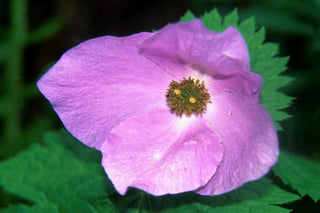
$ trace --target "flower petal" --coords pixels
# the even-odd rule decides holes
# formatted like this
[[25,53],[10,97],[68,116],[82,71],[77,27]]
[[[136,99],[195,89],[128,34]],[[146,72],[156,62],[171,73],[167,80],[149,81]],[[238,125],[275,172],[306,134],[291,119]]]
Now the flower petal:
[[182,22],[167,26],[153,35],[140,45],[140,49],[141,53],[155,62],[167,70],[178,78],[185,77],[185,72],[180,73],[188,68],[187,67],[191,68],[215,77],[220,75],[224,76],[233,74],[239,72],[246,72],[250,71],[250,63],[246,44],[240,33],[235,28],[230,27],[222,33],[216,33],[209,30],[204,27],[200,20],[195,20],[191,22]]
[[249,181],[257,179],[267,173],[272,165],[276,163],[279,151],[277,135],[275,127],[268,113],[261,105],[259,101],[260,89],[262,82],[261,77],[253,73],[249,76],[236,75],[229,79],[218,81],[213,81],[209,88],[210,91],[216,91],[211,93],[212,101],[212,105],[205,116],[209,121],[213,128],[217,130],[221,136],[225,150],[224,156],[215,174],[206,186],[196,192],[205,195],[211,195],[224,193],[236,188]]
[[59,61],[39,80],[37,84],[40,90],[51,103],[61,119],[66,128],[76,137],[86,145],[100,149],[101,145],[106,139],[109,132],[117,122],[130,115],[144,111],[159,105],[165,105],[165,91],[172,78],[163,70],[143,56],[138,54],[138,44],[150,37],[151,33],[141,33],[132,36],[121,38],[107,36],[94,39],[84,42],[65,53]]
[[120,194],[124,194],[127,190],[129,186],[140,188],[154,195],[161,195],[171,193],[177,193],[194,190],[205,185],[214,174],[223,156],[223,146],[220,138],[216,131],[209,127],[203,118],[195,117],[178,117],[168,112],[168,110],[162,109],[147,112],[128,118],[115,127],[102,147],[103,159],[102,163],[106,172]]

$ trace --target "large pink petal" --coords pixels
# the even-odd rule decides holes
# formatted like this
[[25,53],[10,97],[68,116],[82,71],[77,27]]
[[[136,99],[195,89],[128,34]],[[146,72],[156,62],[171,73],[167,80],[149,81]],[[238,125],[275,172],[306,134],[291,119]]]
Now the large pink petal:
[[193,69],[205,74],[215,77],[231,75],[240,72],[249,72],[250,68],[249,58],[246,44],[240,33],[235,28],[231,27],[221,33],[216,33],[209,30],[204,27],[200,20],[196,20],[186,23],[182,22],[167,26],[149,38],[139,46],[141,53],[155,62],[167,70],[178,78],[182,78],[185,73],[179,72],[182,70],[189,69]]
[[246,76],[236,75],[229,79],[211,81],[213,82],[209,86],[212,103],[208,112],[205,116],[209,121],[213,128],[217,130],[221,136],[223,144],[225,149],[224,156],[216,172],[208,184],[197,192],[201,194],[208,195],[219,194],[224,193],[236,188],[249,181],[259,178],[268,172],[271,166],[276,163],[279,151],[277,135],[275,127],[268,113],[261,105],[259,101],[260,89],[262,82],[261,77],[252,73]]
[[138,53],[138,45],[153,34],[149,33],[141,33],[127,37],[121,38],[107,36],[94,39],[84,42],[65,53],[62,57],[37,83],[40,90],[51,103],[61,119],[66,128],[76,137],[86,145],[100,149],[101,145],[106,139],[109,132],[117,122],[133,114],[142,112],[159,105],[165,106],[165,92],[172,78],[163,70]]
[[172,114],[166,109],[160,109],[151,111],[131,117],[121,122],[111,131],[110,135],[102,147],[103,159],[102,163],[106,172],[120,194],[124,194],[130,186],[142,189],[154,195],[161,195],[169,193],[177,193],[194,190],[205,185],[214,174],[223,156],[223,147],[220,137],[215,130],[210,127],[203,118],[193,116],[190,118],[184,117],[180,118]]

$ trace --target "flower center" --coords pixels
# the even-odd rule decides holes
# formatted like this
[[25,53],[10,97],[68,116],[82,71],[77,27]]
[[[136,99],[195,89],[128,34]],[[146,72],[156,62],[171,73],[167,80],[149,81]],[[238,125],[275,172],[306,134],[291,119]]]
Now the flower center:
[[180,116],[184,113],[188,116],[191,116],[192,114],[201,115],[207,108],[207,103],[211,103],[210,99],[210,95],[207,90],[203,81],[201,82],[197,78],[196,80],[190,77],[187,79],[185,78],[179,83],[173,80],[172,80],[166,93],[166,99],[172,112]]

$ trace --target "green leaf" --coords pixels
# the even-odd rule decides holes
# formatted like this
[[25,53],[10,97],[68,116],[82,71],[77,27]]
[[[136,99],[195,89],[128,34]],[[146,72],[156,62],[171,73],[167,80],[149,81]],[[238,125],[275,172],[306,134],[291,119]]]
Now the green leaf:
[[[145,199],[145,205],[139,205],[135,208],[132,208],[133,212],[138,210],[142,212],[154,211],[167,212],[201,212],[226,213],[224,212],[233,213],[242,213],[255,212],[267,213],[271,212],[280,213],[287,213],[291,211],[276,205],[294,201],[300,198],[299,196],[281,189],[277,185],[272,184],[270,180],[266,178],[263,178],[259,180],[245,184],[244,186],[226,194],[211,197],[198,195],[194,193],[186,193],[175,195],[170,195],[159,197],[154,197],[150,196]],[[148,204],[153,204],[147,208]]]
[[56,205],[54,204],[49,203],[45,205],[39,205],[29,206],[20,204],[11,206],[5,209],[0,209],[0,213],[45,213],[59,213],[59,210],[58,210]]
[[224,17],[222,27],[224,29],[229,28],[227,27],[232,26],[237,27],[238,25],[238,14],[237,9],[234,9],[233,11]]
[[[1,209],[2,212],[99,212],[108,209],[108,192],[113,193],[113,189],[111,185],[106,185],[107,181],[106,176],[99,163],[94,163],[77,158],[74,153],[62,146],[63,140],[70,140],[75,144],[82,147],[77,149],[90,150],[95,154],[99,152],[89,149],[80,143],[75,141],[72,136],[68,136],[64,133],[50,133],[45,136],[45,145],[34,144],[27,150],[20,152],[14,157],[0,163],[0,186],[7,192],[11,194],[24,199],[33,203],[32,206],[23,204],[13,205],[5,209]],[[88,151],[83,151],[83,153],[88,153]],[[80,151],[75,152],[80,153]]]
[[248,47],[251,64],[251,70],[256,73],[263,77],[263,85],[261,93],[261,102],[268,111],[273,119],[278,130],[282,130],[279,122],[289,117],[290,117],[286,112],[280,111],[286,108],[290,105],[293,98],[287,96],[278,90],[286,86],[293,80],[291,77],[279,75],[286,70],[286,65],[288,61],[289,57],[278,57],[279,50],[278,49],[278,45],[271,43],[263,43],[265,36],[265,32],[264,27],[257,31],[255,26],[255,22],[253,17],[250,18],[242,22],[236,27],[240,32],[243,36],[246,41]]
[[195,17],[193,13],[189,10],[184,14],[185,15],[181,17],[180,21],[184,21],[185,22],[190,21],[194,19],[195,19]]
[[282,151],[279,157],[279,161],[273,169],[274,173],[281,178],[284,183],[290,185],[291,187],[299,192],[301,196],[308,195],[316,202],[320,199],[320,162],[314,162],[310,160]]
[[282,111],[284,109],[288,107],[291,103],[293,98],[287,96],[280,91],[279,90],[289,84],[293,80],[291,77],[279,75],[286,70],[286,65],[288,61],[288,57],[278,57],[279,50],[277,45],[272,43],[263,43],[265,39],[265,29],[263,28],[256,30],[255,21],[253,17],[245,20],[240,23],[239,22],[238,14],[236,9],[222,19],[217,10],[215,9],[210,12],[205,14],[201,19],[205,26],[209,29],[216,32],[221,32],[230,26],[237,28],[244,38],[247,44],[251,63],[251,70],[263,77],[263,85],[261,93],[261,102],[270,114],[278,130],[281,130],[280,121],[290,117],[287,113]]
[[224,29],[220,28],[218,30],[218,27],[221,27],[222,19],[217,10],[216,8],[208,13],[206,12],[201,19],[204,25],[209,29],[215,29],[216,32],[220,32]]

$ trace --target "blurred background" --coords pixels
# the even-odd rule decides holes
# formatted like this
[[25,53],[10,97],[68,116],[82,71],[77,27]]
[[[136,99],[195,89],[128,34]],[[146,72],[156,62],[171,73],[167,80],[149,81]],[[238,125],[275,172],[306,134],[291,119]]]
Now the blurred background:
[[198,16],[216,7],[223,16],[237,7],[241,20],[254,16],[258,27],[265,26],[267,33],[266,41],[278,43],[280,47],[280,56],[290,56],[288,68],[284,75],[295,77],[295,81],[289,86],[281,90],[295,99],[292,106],[286,109],[293,117],[282,122],[284,131],[279,132],[281,148],[320,161],[320,41],[320,0],[240,0],[236,1],[226,0],[160,0],[156,1],[144,0],[40,0],[0,0],[0,138],[0,160],[6,159],[20,150],[25,149],[32,143],[41,141],[41,137],[45,131],[64,128],[48,102],[39,92],[36,87],[36,82],[59,58],[64,52],[83,41],[92,38],[105,35],[124,36],[143,31],[150,31],[161,28],[167,24],[178,21],[188,9]]

